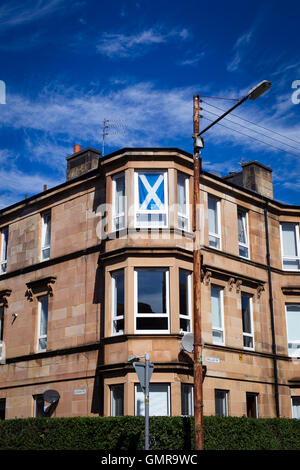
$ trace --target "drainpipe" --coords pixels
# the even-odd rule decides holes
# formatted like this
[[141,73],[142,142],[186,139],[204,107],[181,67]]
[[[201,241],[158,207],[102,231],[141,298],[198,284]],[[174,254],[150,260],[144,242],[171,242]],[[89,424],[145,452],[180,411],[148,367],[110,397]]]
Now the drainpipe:
[[275,329],[274,316],[273,295],[272,282],[271,263],[270,258],[269,233],[268,228],[268,200],[266,203],[264,210],[265,229],[266,235],[266,242],[267,264],[268,273],[269,293],[269,301],[271,321],[272,344],[273,364],[275,391],[276,416],[280,417],[279,403],[278,380],[277,364],[276,345]]

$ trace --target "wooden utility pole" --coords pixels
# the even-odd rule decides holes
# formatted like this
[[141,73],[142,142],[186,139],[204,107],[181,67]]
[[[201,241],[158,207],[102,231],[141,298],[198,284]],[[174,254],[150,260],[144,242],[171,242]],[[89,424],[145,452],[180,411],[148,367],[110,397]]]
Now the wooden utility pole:
[[201,263],[200,240],[200,177],[201,167],[200,150],[196,143],[196,135],[199,134],[199,95],[194,95],[193,100],[194,159],[194,187],[193,210],[193,227],[194,239],[193,262],[193,284],[194,328],[194,430],[195,450],[204,450],[203,415],[203,386],[202,349],[201,314]]

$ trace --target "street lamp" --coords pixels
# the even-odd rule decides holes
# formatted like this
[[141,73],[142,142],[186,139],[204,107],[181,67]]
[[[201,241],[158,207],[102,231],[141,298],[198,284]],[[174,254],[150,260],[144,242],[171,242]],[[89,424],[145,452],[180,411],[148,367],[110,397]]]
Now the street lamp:
[[194,155],[194,187],[193,210],[193,227],[194,239],[193,262],[193,291],[194,319],[194,430],[195,450],[204,450],[203,417],[203,365],[202,352],[203,350],[201,324],[201,260],[199,223],[200,219],[198,212],[200,207],[200,181],[201,165],[200,152],[204,147],[203,134],[244,102],[249,99],[253,101],[269,90],[271,86],[271,82],[264,80],[251,89],[246,96],[238,100],[236,104],[220,116],[213,122],[200,132],[199,127],[199,95],[194,95],[193,100],[193,131],[194,147],[193,151]]

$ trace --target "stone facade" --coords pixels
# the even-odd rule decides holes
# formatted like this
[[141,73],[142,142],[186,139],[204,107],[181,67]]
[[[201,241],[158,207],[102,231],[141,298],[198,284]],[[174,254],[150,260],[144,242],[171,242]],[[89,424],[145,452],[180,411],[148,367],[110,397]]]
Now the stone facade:
[[[86,171],[72,166],[72,174],[65,183],[0,211],[0,228],[9,227],[7,270],[0,275],[0,306],[4,309],[3,335],[5,358],[0,365],[0,398],[6,398],[6,418],[35,416],[35,397],[50,389],[58,390],[60,398],[53,416],[79,416],[112,415],[112,386],[123,385],[123,414],[135,415],[135,386],[139,381],[127,356],[148,354],[155,367],[150,383],[168,385],[169,415],[182,414],[182,384],[193,384],[193,368],[192,355],[182,350],[179,278],[180,270],[193,273],[193,237],[191,230],[193,187],[193,156],[178,149],[157,149],[123,149],[101,159]],[[285,304],[300,304],[300,271],[283,270],[280,223],[287,222],[300,225],[300,208],[279,203],[271,199],[269,175],[268,198],[260,190],[241,186],[244,181],[234,181],[203,172],[200,185],[201,195],[200,221],[202,264],[201,304],[203,319],[202,325],[204,346],[203,356],[206,372],[204,383],[204,415],[216,413],[215,390],[227,392],[227,413],[233,416],[247,415],[247,394],[255,395],[258,417],[275,417],[277,412],[275,394],[277,389],[280,417],[292,417],[291,397],[300,396],[300,359],[289,357]],[[135,315],[137,302],[136,273],[140,269],[164,269],[168,274],[168,331],[163,333],[137,332]],[[136,227],[136,189],[135,174],[137,170],[164,171],[167,184],[167,226],[156,230]],[[103,209],[105,203],[114,204],[114,176],[124,173],[127,207],[126,229],[114,231],[113,208]],[[124,332],[113,335],[113,274],[121,270],[124,274]],[[213,337],[211,286],[221,287],[223,302],[223,344],[216,343]],[[212,247],[209,240],[208,195],[216,197],[219,203],[221,249]],[[179,172],[186,176],[187,184],[189,229],[181,231],[178,222],[177,177]],[[241,293],[251,296],[253,348],[244,349]],[[38,350],[39,322],[39,300],[42,295],[48,297],[47,346],[45,350]],[[241,206],[247,213],[249,240],[249,257],[241,257],[239,251],[239,232],[237,212]],[[41,213],[51,210],[51,239],[49,259],[41,260],[42,232]],[[268,268],[265,218],[267,214],[271,266]],[[272,335],[272,312],[270,308],[270,296],[273,307],[274,339]],[[88,148],[94,159],[98,152]],[[101,236],[101,226],[108,238]],[[80,151],[81,165],[84,151]],[[270,277],[272,282],[272,297],[270,289]]]

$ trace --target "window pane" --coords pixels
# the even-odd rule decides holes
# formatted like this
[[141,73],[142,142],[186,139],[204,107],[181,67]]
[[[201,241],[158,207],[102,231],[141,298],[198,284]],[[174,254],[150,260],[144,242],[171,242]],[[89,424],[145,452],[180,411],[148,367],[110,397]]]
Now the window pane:
[[[169,416],[169,403],[168,392],[169,386],[166,384],[150,384],[149,389],[149,416]],[[135,397],[136,403],[136,415],[140,416],[144,416],[144,394],[141,389],[140,385],[136,385]]]
[[182,384],[181,387],[181,392],[182,408],[181,412],[183,416],[191,416],[194,414],[193,395],[193,385],[187,384]]
[[248,336],[244,335],[243,340],[243,344],[245,348],[253,348],[253,340],[252,336]]
[[164,190],[164,173],[148,173],[148,172],[144,174],[139,173],[138,179],[139,181],[139,208],[142,210],[162,210],[165,201]]
[[211,235],[209,235],[209,245],[214,248],[220,248],[220,239]]
[[119,385],[115,385],[111,386],[111,416],[122,416],[124,413],[124,386],[125,385],[121,384]]
[[228,412],[227,411],[227,392],[225,391],[219,390],[215,390],[215,411],[216,415],[223,416],[227,416]]
[[246,393],[246,401],[247,413],[247,417],[252,418],[257,418],[257,395],[253,393]]
[[293,224],[286,223],[288,224],[282,224],[282,233],[283,255],[285,256],[297,256],[296,235],[296,226]]
[[245,333],[252,333],[251,324],[250,302],[250,298],[248,295],[242,294],[241,298],[242,302],[242,312],[243,332]]
[[189,305],[188,290],[188,286],[189,274],[188,272],[181,269],[179,271],[179,284],[180,304],[180,315],[184,315],[189,316]]
[[0,420],[4,420],[5,418],[6,404],[6,400],[7,399],[4,398],[0,399]]
[[155,313],[167,313],[166,306],[166,270],[137,270],[138,282],[138,313],[148,314]]
[[298,397],[292,397],[292,418],[299,419],[300,419],[300,396],[296,396]]
[[299,304],[297,305],[287,305],[286,308],[287,313],[288,335],[288,340],[289,342],[298,341],[300,342],[300,306]]
[[43,245],[41,246],[45,247],[50,245],[50,237],[51,229],[50,231],[51,225],[51,223],[50,214],[44,214],[43,217],[43,226],[44,224],[43,233]]
[[168,318],[158,317],[157,318],[153,317],[145,318],[147,317],[137,317],[136,322],[137,330],[168,330]]
[[218,218],[217,203],[217,199],[211,196],[208,196],[208,218],[209,232],[212,233],[218,234],[219,233],[218,226]]
[[239,256],[246,257],[248,257],[248,249],[247,247],[239,246]]
[[238,213],[238,238],[240,243],[247,244],[247,224],[246,213],[241,211],[240,211]]
[[178,172],[178,211],[182,214],[186,214],[186,206],[187,202],[186,197],[186,178],[183,174]]
[[212,333],[213,337],[213,343],[223,343],[224,339],[223,341],[223,332],[221,331],[215,330],[214,329]]
[[211,290],[211,298],[212,318],[212,326],[218,328],[222,328],[222,323],[221,302],[221,288],[212,285]]
[[40,306],[40,336],[42,335],[46,335],[47,333],[48,313],[48,296],[44,296],[39,298]]
[[284,259],[283,261],[283,265],[284,269],[291,270],[300,270],[300,261],[298,260],[290,260]]
[[113,274],[114,282],[114,316],[120,316],[124,315],[124,271],[116,273]]
[[6,261],[7,259],[8,240],[8,228],[6,228],[2,230],[1,243],[1,261]]
[[2,307],[4,306],[0,307],[0,341],[3,341],[3,332],[4,316],[4,307]]

